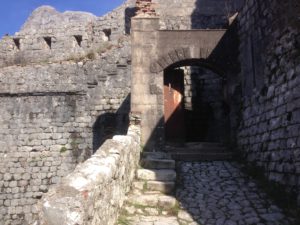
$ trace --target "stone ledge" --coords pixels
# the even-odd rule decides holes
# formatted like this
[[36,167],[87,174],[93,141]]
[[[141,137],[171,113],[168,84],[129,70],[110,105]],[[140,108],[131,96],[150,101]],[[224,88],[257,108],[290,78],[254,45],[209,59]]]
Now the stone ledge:
[[37,207],[39,218],[34,222],[29,221],[29,224],[42,225],[55,225],[59,224],[64,225],[102,224],[113,225],[117,219],[119,210],[123,204],[126,194],[129,190],[134,177],[134,173],[139,161],[140,151],[140,134],[139,127],[131,125],[129,129],[127,136],[115,136],[104,143],[91,158],[76,167],[75,171],[64,178],[60,184],[51,188],[48,193],[44,195]]

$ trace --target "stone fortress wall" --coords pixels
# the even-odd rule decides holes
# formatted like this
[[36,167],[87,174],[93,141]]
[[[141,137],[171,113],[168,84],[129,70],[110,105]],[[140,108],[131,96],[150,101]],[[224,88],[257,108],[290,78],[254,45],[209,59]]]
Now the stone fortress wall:
[[[21,224],[24,219],[30,220],[32,216],[36,214],[36,203],[51,185],[58,183],[63,177],[73,171],[76,165],[90,156],[101,144],[106,139],[117,133],[126,133],[126,125],[128,121],[130,85],[130,48],[129,39],[125,34],[130,34],[130,18],[134,12],[134,1],[130,0],[112,12],[100,17],[85,13],[66,12],[61,14],[51,7],[42,7],[33,12],[31,16],[20,31],[13,36],[5,36],[0,43],[1,126],[1,137],[2,147],[0,152],[2,159],[0,166],[1,188],[0,203],[1,207],[0,220],[8,224]],[[158,10],[162,18],[162,28],[175,29],[189,29],[192,24],[181,26],[182,21],[191,21],[192,8],[196,5],[196,0],[186,0],[183,9],[175,2],[160,1]],[[171,14],[179,20],[168,19]],[[213,7],[220,7],[215,1]]]
[[[23,224],[24,220],[30,221],[37,213],[36,203],[49,188],[75,169],[76,165],[90,157],[106,139],[116,134],[127,134],[130,92],[131,51],[129,34],[130,30],[130,19],[134,13],[134,0],[129,0],[117,9],[101,17],[96,17],[90,14],[69,12],[60,13],[49,7],[43,7],[35,11],[18,34],[12,37],[6,36],[0,42],[0,158],[0,222],[7,224]],[[288,5],[279,10],[277,1],[253,1],[249,0],[245,5],[238,18],[239,24],[241,73],[236,79],[236,87],[243,83],[243,109],[238,138],[238,145],[250,162],[256,161],[259,166],[265,167],[267,176],[272,180],[288,186],[299,193],[299,89],[299,53],[299,32],[295,26],[288,26],[293,19],[273,19],[278,15],[288,15],[281,10],[287,9]],[[161,18],[161,29],[171,29],[226,28],[228,24],[228,16],[232,16],[243,2],[238,0],[228,1],[184,0],[180,1],[155,0],[157,11]],[[270,67],[263,67],[261,59],[254,61],[249,51],[256,56],[264,56]],[[296,6],[291,8],[291,15],[295,15]],[[230,96],[236,96],[234,90]],[[40,20],[45,17],[50,20]]]
[[125,32],[128,21],[125,21],[125,10],[128,5],[124,5],[102,17],[97,17],[89,13],[77,12],[66,12],[62,13],[58,12],[53,8],[49,6],[42,7],[34,11],[20,31],[13,36],[5,36],[1,42],[0,47],[1,62],[0,67],[11,65],[31,63],[48,62],[48,61],[55,62],[83,57],[94,50],[102,51],[106,47],[102,44],[107,41],[117,44],[123,40],[119,40]]
[[238,137],[238,144],[239,148],[249,162],[264,169],[267,177],[272,181],[285,186],[290,191],[298,195],[298,201],[300,205],[300,87],[300,60],[299,56],[300,36],[300,23],[299,19],[300,5],[299,1],[295,0],[284,2],[276,0],[270,1],[256,0],[258,1],[247,1],[238,18],[239,26],[240,48],[240,56],[241,70],[240,77],[243,93],[243,97],[241,102],[242,108]]
[[80,225],[86,224],[97,225],[101,224],[112,225],[116,223],[120,210],[126,198],[125,194],[129,192],[139,162],[141,149],[140,144],[140,129],[138,125],[131,124],[129,128],[126,136],[117,135],[105,142],[90,159],[76,167],[76,169],[62,180],[57,186],[52,187],[39,203],[37,208],[39,213],[37,217],[32,221],[25,221],[29,224],[40,225],[75,224]]
[[[0,155],[0,224],[24,224],[24,220],[30,221],[37,212],[35,205],[51,185],[59,183],[61,178],[73,171],[76,165],[88,158],[98,149],[105,139],[110,138],[115,134],[127,134],[128,121],[130,86],[130,49],[129,38],[125,34],[125,9],[128,5],[124,5],[112,12],[99,18],[89,14],[73,12],[60,13],[49,7],[42,7],[36,10],[28,20],[19,33],[12,37],[6,36],[0,41],[0,138],[1,142]],[[80,46],[74,35],[82,36]],[[51,48],[46,41],[46,37],[51,37]]]
[[[0,165],[0,220],[7,224],[22,224],[24,220],[30,221],[37,214],[36,204],[49,187],[60,182],[61,178],[73,171],[77,164],[90,157],[107,138],[111,138],[115,134],[126,134],[129,113],[131,56],[130,49],[130,19],[135,13],[135,1],[129,0],[115,10],[101,17],[97,17],[88,13],[76,12],[67,12],[61,13],[50,7],[42,7],[34,11],[20,31],[13,36],[5,36],[0,42],[0,122],[1,126],[0,133],[1,146],[0,153],[1,160]],[[185,29],[190,27],[180,27],[181,20],[173,21],[167,19],[168,11],[174,8],[173,15],[178,17],[176,9],[179,5],[175,2],[169,2],[167,8],[165,1],[159,1],[160,8],[159,12],[162,16],[162,28]],[[196,0],[186,0],[185,11],[180,12],[180,17],[186,21],[191,20],[191,9]]]
[[179,1],[167,0],[164,1],[160,0],[152,0],[153,4],[155,4],[157,13],[160,17],[160,24],[162,29],[175,30],[202,29],[215,29],[226,28],[228,25],[228,18],[231,16],[241,7],[243,0],[183,0]]

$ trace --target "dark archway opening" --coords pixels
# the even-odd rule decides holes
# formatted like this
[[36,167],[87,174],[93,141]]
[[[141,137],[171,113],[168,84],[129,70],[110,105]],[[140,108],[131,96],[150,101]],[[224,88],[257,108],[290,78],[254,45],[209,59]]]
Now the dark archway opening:
[[225,101],[225,79],[217,73],[206,66],[206,64],[196,64],[193,62],[187,66],[181,62],[173,65],[164,70],[164,104],[165,138],[167,144],[182,144],[186,142],[204,142],[227,143],[229,132],[229,108]]

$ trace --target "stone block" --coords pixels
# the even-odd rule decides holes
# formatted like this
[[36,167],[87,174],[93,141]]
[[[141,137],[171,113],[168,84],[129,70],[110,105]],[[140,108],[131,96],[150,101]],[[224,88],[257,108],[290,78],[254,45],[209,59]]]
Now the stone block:
[[175,162],[174,160],[162,159],[143,159],[141,162],[141,166],[146,169],[175,169]]
[[168,181],[174,181],[176,178],[176,172],[173,170],[164,169],[162,170],[154,170],[138,169],[137,172],[137,179],[141,180],[145,180]]

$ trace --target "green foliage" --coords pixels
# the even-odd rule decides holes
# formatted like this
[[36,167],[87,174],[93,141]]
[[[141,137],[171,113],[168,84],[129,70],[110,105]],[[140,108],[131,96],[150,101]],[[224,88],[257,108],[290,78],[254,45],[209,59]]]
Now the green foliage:
[[176,203],[174,207],[169,210],[169,215],[177,216],[180,209],[179,203],[176,201]]
[[147,191],[148,187],[146,180],[143,185],[143,192]]
[[141,144],[140,146],[141,150],[141,152],[144,152],[145,148],[145,146]]
[[92,52],[88,52],[86,55],[86,59],[87,58],[91,60],[97,59],[96,58],[96,53],[91,51]]
[[68,150],[67,149],[64,145],[62,148],[61,146],[60,153],[64,153]]
[[131,225],[131,221],[128,219],[128,215],[126,210],[122,209],[119,216],[117,221],[117,225]]
[[111,49],[113,46],[112,44],[108,42],[105,42],[101,44],[96,48],[96,52],[100,54],[105,52]]
[[131,225],[130,220],[127,219],[126,216],[122,215],[120,215],[117,222],[118,225]]
[[115,46],[108,42],[104,42],[100,44],[88,49],[85,53],[73,55],[70,56],[65,60],[69,61],[73,61],[77,62],[90,60],[94,60],[96,59],[98,54],[101,54],[106,52],[110,50]]

